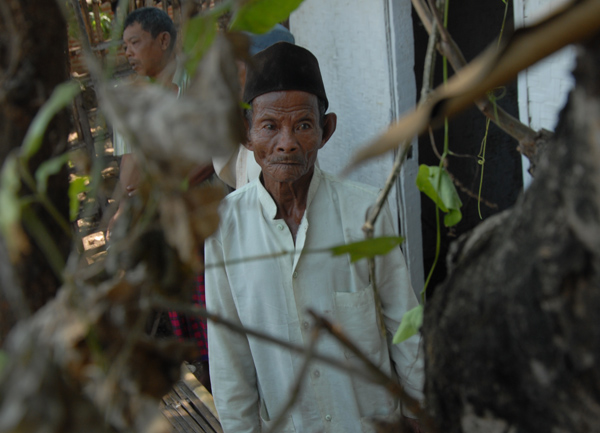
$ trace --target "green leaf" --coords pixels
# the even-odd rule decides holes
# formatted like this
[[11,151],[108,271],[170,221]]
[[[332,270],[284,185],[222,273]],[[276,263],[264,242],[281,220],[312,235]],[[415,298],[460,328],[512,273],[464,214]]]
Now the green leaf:
[[183,44],[183,50],[187,55],[187,60],[185,65],[186,71],[190,77],[195,73],[198,63],[213,43],[217,33],[217,16],[214,14],[199,15],[189,20],[184,31]]
[[444,218],[444,224],[448,227],[455,225],[462,219],[462,214],[460,210],[462,203],[459,197],[453,182],[445,169],[435,166],[420,165],[416,181],[418,189],[432,199],[441,210],[447,214]]
[[22,145],[21,154],[26,160],[37,153],[41,145],[44,134],[48,125],[56,113],[68,105],[80,91],[80,87],[78,83],[72,82],[67,82],[59,85],[55,88],[51,96],[38,112],[30,125]]
[[246,31],[257,34],[262,34],[267,32],[272,29],[275,25],[287,19],[292,12],[299,7],[303,0],[249,0],[244,2],[238,2],[242,4],[234,12],[230,26],[230,30],[235,31]]
[[0,209],[3,209],[0,213],[0,230],[8,241],[7,244],[11,244],[10,239],[14,233],[13,229],[19,222],[21,214],[21,206],[18,193],[21,185],[18,167],[18,160],[15,154],[11,153],[6,159],[0,174]]
[[350,254],[351,262],[354,262],[364,258],[371,258],[378,255],[386,255],[405,240],[401,237],[381,237],[372,239],[338,246],[331,248],[331,251],[334,256],[337,255]]
[[79,198],[79,194],[89,191],[89,177],[85,176],[86,177],[77,177],[70,183],[68,192],[70,205],[69,207],[70,213],[70,220],[75,221],[78,215],[79,211],[80,202]]
[[422,325],[423,317],[423,305],[419,305],[405,313],[401,322],[398,329],[393,338],[393,344],[398,344],[417,334],[419,330]]
[[62,155],[43,162],[38,168],[35,174],[37,184],[37,188],[39,193],[45,193],[47,189],[47,181],[49,177],[59,172],[64,164],[68,161],[69,156],[67,153]]

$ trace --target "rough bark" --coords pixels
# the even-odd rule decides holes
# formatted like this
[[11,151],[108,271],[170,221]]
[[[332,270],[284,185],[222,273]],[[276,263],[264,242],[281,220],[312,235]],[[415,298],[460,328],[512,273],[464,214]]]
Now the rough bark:
[[535,180],[513,208],[485,222],[455,243],[449,259],[450,273],[426,307],[423,327],[427,377],[426,390],[428,407],[443,432],[579,432],[600,430],[600,373],[597,362],[600,357],[600,321],[596,318],[600,307],[600,123],[600,83],[597,76],[600,66],[600,36],[585,44],[575,72],[577,84],[562,115],[555,137],[540,160]]
[[[16,0],[3,0],[0,5],[0,163],[4,161],[9,153],[20,146],[31,122],[41,106],[49,97],[56,85],[69,79],[66,24],[56,1]],[[6,270],[10,268],[14,271],[12,282],[24,289],[30,310],[36,310],[53,297],[59,285],[59,280],[49,267],[48,262],[34,241],[30,238],[31,247],[28,252],[24,252],[18,263],[6,264],[6,256],[2,253],[3,288],[0,292],[0,345],[15,320],[14,313],[6,298]],[[34,173],[41,162],[65,150],[69,128],[69,116],[64,112],[57,116],[49,126],[41,149],[29,164],[30,173]],[[48,180],[49,198],[68,221],[68,178],[66,170]],[[57,245],[66,258],[70,245],[69,237],[52,223],[52,219],[38,206],[33,206],[32,210],[43,222],[47,223]],[[31,192],[23,188],[22,195],[27,195]]]

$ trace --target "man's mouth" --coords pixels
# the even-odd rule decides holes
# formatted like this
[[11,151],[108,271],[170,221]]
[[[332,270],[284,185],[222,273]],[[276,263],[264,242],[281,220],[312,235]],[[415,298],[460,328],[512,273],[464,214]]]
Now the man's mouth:
[[274,164],[281,165],[302,165],[303,163],[303,161],[298,159],[277,159],[271,162]]

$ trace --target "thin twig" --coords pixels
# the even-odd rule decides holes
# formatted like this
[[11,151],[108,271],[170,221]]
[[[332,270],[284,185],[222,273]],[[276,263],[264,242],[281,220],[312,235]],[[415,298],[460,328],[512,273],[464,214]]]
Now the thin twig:
[[433,25],[432,26],[432,21],[431,12],[429,9],[428,5],[421,0],[411,0],[413,6],[425,28],[427,32],[431,34]]
[[[296,345],[255,330],[241,326],[222,317],[209,312],[204,308],[193,306],[183,303],[174,302],[156,295],[149,300],[152,307],[165,309],[180,312],[191,317],[202,317],[215,323],[224,326],[234,332],[254,337],[279,346],[291,351],[291,352],[305,354],[307,350],[306,347]],[[313,358],[326,364],[347,372],[351,374],[355,374],[367,380],[386,385],[377,378],[357,368],[344,363],[339,359],[330,356],[322,355],[317,352],[313,354]]]
[[[474,102],[480,111],[506,133],[515,138],[523,149],[522,153],[529,157],[527,151],[535,147],[535,142],[539,135],[536,131],[524,124],[500,107],[495,105],[487,98],[480,98]],[[438,10],[434,7],[431,11],[433,20],[441,35],[441,40],[438,46],[439,53],[447,58],[456,73],[467,64],[466,60],[462,52],[448,31],[443,25],[443,20]],[[413,5],[421,1],[419,0],[413,0]],[[428,0],[431,4],[432,0]],[[433,32],[428,30],[430,34]]]
[[406,158],[411,147],[411,141],[406,141],[400,146],[400,150],[397,154],[393,166],[392,171],[388,177],[384,186],[377,198],[375,205],[371,209],[365,223],[362,228],[363,231],[368,237],[373,235],[374,229],[374,225],[386,201],[390,191],[395,184],[395,182],[400,172],[402,165]]
[[432,148],[432,149],[434,153],[440,161],[442,158],[442,156],[437,148],[435,138],[433,134],[433,130],[431,126],[428,127],[430,141]]
[[10,306],[11,311],[17,321],[26,319],[31,316],[31,311],[22,287],[17,281],[15,273],[4,239],[0,239],[0,286],[2,289],[3,294]]
[[[374,229],[375,223],[400,172],[402,165],[405,160],[411,145],[411,141],[406,141],[400,148],[396,155],[392,170],[374,205],[370,210],[366,221],[362,228],[367,239],[372,239],[374,235]],[[381,332],[385,336],[386,332],[383,319],[382,305],[378,290],[375,272],[375,260],[373,256],[368,259],[369,276],[374,295],[376,311],[380,326]]]
[[435,65],[435,61],[437,53],[436,50],[436,45],[438,38],[438,27],[435,25],[429,35],[428,44],[425,59],[422,85],[420,102],[421,104],[425,102],[433,86],[433,80]]
[[446,170],[446,171],[453,182],[461,191],[471,198],[479,200],[480,202],[484,204],[488,207],[492,209],[499,209],[497,204],[485,199],[472,191],[461,183],[450,171]]
[[[497,209],[498,205],[481,197],[462,184],[447,168],[447,158],[444,163],[444,167],[446,168],[446,171],[455,185],[464,193],[471,198],[479,200],[488,207],[492,209]],[[433,151],[438,158],[441,159],[441,155],[440,155],[435,143],[435,138],[431,127],[429,127],[430,142],[432,146]],[[472,155],[463,155],[459,154],[451,153],[452,156],[457,157],[468,158],[472,158],[477,159]]]

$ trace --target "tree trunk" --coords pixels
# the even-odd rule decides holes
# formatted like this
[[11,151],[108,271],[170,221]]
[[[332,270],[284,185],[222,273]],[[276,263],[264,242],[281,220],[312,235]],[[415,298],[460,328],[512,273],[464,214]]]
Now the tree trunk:
[[600,310],[600,122],[600,36],[585,44],[574,73],[577,83],[559,123],[554,141],[550,143],[539,165],[535,180],[513,208],[488,220],[453,245],[447,279],[436,291],[426,308],[423,329],[426,358],[426,393],[429,410],[439,423],[439,432],[574,432],[600,431],[600,322],[597,315]]
[[[47,100],[55,87],[69,78],[66,23],[56,1],[19,0],[3,0],[0,5],[0,96],[0,162],[4,162],[8,154],[20,146],[31,122],[43,103]],[[9,302],[8,291],[23,290],[30,311],[36,310],[53,297],[60,283],[58,278],[49,267],[48,261],[30,236],[31,249],[22,253],[17,263],[9,263],[4,245],[0,245],[0,268],[2,272],[0,298],[0,345],[19,314]],[[70,121],[67,112],[62,112],[54,118],[46,132],[41,149],[30,161],[29,170],[34,173],[41,162],[65,151]],[[68,221],[68,177],[66,167],[60,174],[49,178],[48,196],[62,215]],[[45,223],[65,259],[70,246],[70,239],[53,221],[39,205],[34,205],[30,208],[40,220]],[[25,197],[32,192],[23,187],[20,194]]]

